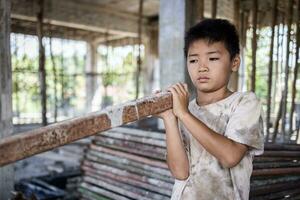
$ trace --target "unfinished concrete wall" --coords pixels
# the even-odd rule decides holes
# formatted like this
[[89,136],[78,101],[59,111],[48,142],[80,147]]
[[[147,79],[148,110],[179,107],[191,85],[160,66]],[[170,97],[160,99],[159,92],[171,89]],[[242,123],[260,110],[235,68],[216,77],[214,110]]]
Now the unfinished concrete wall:
[[[0,122],[0,139],[7,136],[11,135],[13,130],[12,125],[12,76],[11,72],[10,39],[10,18],[11,0],[0,0],[0,62]],[[6,200],[10,198],[10,193],[13,188],[13,181],[14,179],[13,166],[11,165],[0,168],[0,199]]]

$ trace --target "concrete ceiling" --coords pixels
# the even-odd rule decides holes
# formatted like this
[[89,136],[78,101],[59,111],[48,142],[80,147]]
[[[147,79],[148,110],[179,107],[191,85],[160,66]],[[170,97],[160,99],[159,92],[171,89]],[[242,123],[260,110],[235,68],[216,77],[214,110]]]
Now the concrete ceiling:
[[[45,35],[50,35],[49,30],[51,30],[51,34],[58,37],[88,40],[97,40],[102,41],[109,38],[114,39],[118,39],[130,37],[137,37],[138,27],[138,14],[139,0],[63,0],[45,0],[44,5],[44,21]],[[12,31],[17,33],[34,34],[36,25],[36,14],[38,10],[37,1],[35,0],[12,0],[12,11],[11,15],[12,21]],[[151,19],[157,18],[159,4],[159,0],[145,0],[143,8],[144,10],[142,20],[143,28],[153,28],[151,25]]]
[[[44,0],[44,23],[45,35],[49,36],[75,39],[101,42],[109,40],[122,40],[125,38],[136,38],[138,30],[139,8],[139,0]],[[36,24],[37,0],[12,0],[12,32],[28,34],[35,34]],[[144,0],[142,21],[143,27],[143,32],[147,32],[148,29],[158,30],[159,0]],[[233,19],[233,4],[234,0],[218,0],[218,17]],[[259,1],[259,10],[261,14],[261,18],[260,22],[266,25],[270,23],[272,0],[266,0],[264,1]],[[240,5],[242,10],[251,12],[252,6],[252,0],[242,0]],[[205,17],[210,17],[211,5],[211,0],[205,0]],[[280,15],[284,16],[285,4],[289,1],[279,1],[279,5]],[[295,11],[296,9],[296,1],[295,4]]]

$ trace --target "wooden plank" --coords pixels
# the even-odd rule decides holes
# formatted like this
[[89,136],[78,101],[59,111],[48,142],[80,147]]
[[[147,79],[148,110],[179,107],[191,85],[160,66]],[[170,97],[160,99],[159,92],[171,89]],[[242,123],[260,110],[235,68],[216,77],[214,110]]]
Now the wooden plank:
[[22,134],[18,134],[11,137],[5,138],[0,141],[0,166],[2,166],[27,157],[58,147],[97,133],[131,122],[156,114],[168,109],[172,108],[172,97],[170,92],[164,92],[136,100],[115,106],[111,106],[101,111],[88,114],[85,116],[64,121],[51,125],[33,130]]

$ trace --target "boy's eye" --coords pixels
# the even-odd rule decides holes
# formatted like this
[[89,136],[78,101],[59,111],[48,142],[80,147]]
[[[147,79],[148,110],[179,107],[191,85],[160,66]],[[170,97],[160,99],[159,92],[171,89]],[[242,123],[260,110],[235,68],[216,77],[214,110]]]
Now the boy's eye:
[[191,63],[197,63],[199,61],[195,59],[188,61]]
[[219,58],[209,58],[210,61],[214,61],[219,60]]

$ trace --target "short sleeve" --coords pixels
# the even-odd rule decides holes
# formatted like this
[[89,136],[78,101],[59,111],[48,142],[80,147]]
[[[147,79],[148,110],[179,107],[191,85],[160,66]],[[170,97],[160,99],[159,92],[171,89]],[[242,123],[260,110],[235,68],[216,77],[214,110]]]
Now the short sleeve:
[[239,101],[236,106],[232,113],[230,114],[228,123],[225,132],[225,136],[235,141],[246,145],[250,147],[250,154],[255,155],[259,155],[263,153],[264,145],[264,128],[262,114],[262,110],[261,103],[253,92],[249,92],[244,94]]

